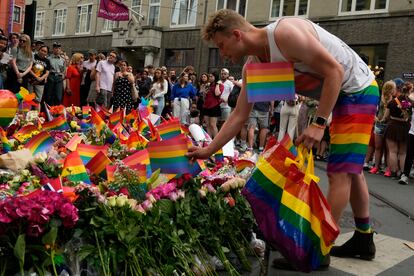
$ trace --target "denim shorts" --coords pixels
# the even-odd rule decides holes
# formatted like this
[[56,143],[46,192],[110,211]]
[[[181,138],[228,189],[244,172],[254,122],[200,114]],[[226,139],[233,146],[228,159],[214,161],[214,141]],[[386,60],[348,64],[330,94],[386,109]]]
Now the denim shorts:
[[374,128],[374,134],[376,135],[383,136],[385,132],[387,124],[378,122],[376,122]]

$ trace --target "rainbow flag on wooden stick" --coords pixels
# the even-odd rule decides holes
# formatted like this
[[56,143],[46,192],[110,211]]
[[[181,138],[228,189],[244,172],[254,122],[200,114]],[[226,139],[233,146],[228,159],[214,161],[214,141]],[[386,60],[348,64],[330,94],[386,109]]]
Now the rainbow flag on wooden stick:
[[86,164],[86,168],[92,173],[98,176],[105,178],[107,177],[106,170],[107,165],[111,164],[111,160],[107,157],[105,153],[101,151],[100,151]]
[[246,64],[246,82],[248,101],[249,103],[258,102],[265,102],[277,100],[287,100],[294,99],[295,93],[294,72],[292,63],[288,62],[273,62],[271,63],[252,63]]
[[64,161],[63,170],[61,176],[66,178],[71,181],[76,182],[81,182],[81,181],[87,184],[91,184],[91,182],[85,168],[79,155],[78,152],[74,151],[76,152],[72,152],[67,155]]
[[161,169],[161,172],[169,174],[178,173],[182,174],[185,173],[190,173],[190,164],[188,159],[185,155],[188,150],[187,139],[182,133],[180,135],[174,138],[166,140],[160,141],[153,141],[149,142],[147,147],[149,154],[150,158],[151,166],[153,170]]
[[55,141],[54,140],[48,133],[47,131],[43,131],[38,134],[30,139],[25,145],[24,147],[30,150],[32,153],[34,155],[40,152],[48,152],[52,146]]

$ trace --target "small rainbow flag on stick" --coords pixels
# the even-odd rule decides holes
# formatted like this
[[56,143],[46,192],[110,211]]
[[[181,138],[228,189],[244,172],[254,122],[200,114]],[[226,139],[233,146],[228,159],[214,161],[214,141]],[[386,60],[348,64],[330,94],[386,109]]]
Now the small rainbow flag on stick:
[[179,119],[175,118],[174,119],[166,121],[165,121],[156,127],[158,130],[158,132],[162,139],[165,140],[173,138],[181,134],[181,125],[179,121]]
[[48,152],[49,150],[52,146],[54,142],[54,139],[49,135],[47,131],[43,131],[38,134],[30,139],[25,145],[24,147],[30,150],[32,153],[34,155],[40,152]]
[[79,182],[81,181],[87,184],[91,184],[90,180],[85,168],[79,155],[78,152],[74,151],[76,152],[72,152],[67,155],[64,161],[63,170],[61,176],[65,177],[71,181],[75,182]]
[[107,177],[106,170],[106,166],[110,164],[111,160],[106,156],[106,154],[101,151],[100,151],[86,164],[86,168],[92,173],[98,176],[105,178]]
[[153,141],[149,142],[147,147],[149,154],[150,158],[151,166],[153,170],[161,169],[162,173],[172,174],[177,173],[183,174],[184,173],[190,173],[190,164],[188,159],[185,155],[188,150],[187,139],[182,133],[180,135],[174,138],[166,140],[160,141]]
[[295,156],[299,155],[298,154],[296,147],[294,145],[292,140],[290,136],[286,133],[282,140],[278,143],[290,152]]
[[106,169],[107,181],[109,182],[113,182],[115,179],[115,173],[117,169],[117,165],[106,165]]
[[287,100],[294,99],[295,89],[293,64],[289,62],[274,62],[270,63],[252,63],[246,64],[246,82],[248,101],[249,103],[258,102],[264,102],[278,100]]
[[119,123],[120,121],[122,124],[123,118],[123,110],[120,110],[116,112],[111,114],[109,117],[109,120],[110,124],[115,125]]
[[224,161],[223,150],[221,149],[215,153],[214,156],[216,162],[222,162]]
[[9,140],[8,140],[6,132],[0,127],[0,136],[3,148],[3,152],[7,153],[7,152],[11,151],[11,146]]
[[108,147],[107,146],[103,146],[84,144],[78,144],[76,151],[78,152],[83,163],[84,164],[86,165],[99,151],[103,151],[106,155]]
[[22,143],[26,140],[25,137],[26,135],[30,135],[31,134],[35,131],[38,131],[38,128],[34,125],[27,125],[23,127],[18,131],[14,134],[13,133],[13,137],[17,139],[18,141]]
[[90,114],[89,115],[91,108],[90,106],[82,106],[82,115],[83,119],[87,119],[88,118]]
[[47,130],[69,130],[69,125],[68,125],[66,120],[63,115],[62,115],[57,118],[53,119],[52,121],[46,122],[42,124],[42,129]]
[[125,165],[131,167],[138,164],[142,164],[147,165],[150,163],[149,154],[147,149],[143,149],[143,150],[138,151],[131,155],[127,157],[122,160]]

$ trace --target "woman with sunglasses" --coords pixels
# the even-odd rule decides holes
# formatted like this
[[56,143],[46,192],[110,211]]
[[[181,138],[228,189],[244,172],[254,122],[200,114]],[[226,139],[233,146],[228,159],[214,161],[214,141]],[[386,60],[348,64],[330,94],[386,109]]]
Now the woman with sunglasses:
[[29,36],[25,34],[22,34],[19,39],[19,44],[17,48],[12,48],[11,52],[12,58],[10,62],[11,68],[8,74],[7,84],[7,88],[14,93],[18,93],[21,86],[27,89],[28,87],[29,71],[30,73],[33,63],[33,57],[31,47],[31,41]]

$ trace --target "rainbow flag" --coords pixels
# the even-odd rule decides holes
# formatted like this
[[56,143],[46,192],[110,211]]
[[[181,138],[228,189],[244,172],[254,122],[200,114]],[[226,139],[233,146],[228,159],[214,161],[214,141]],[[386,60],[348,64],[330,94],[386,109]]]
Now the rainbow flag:
[[83,119],[87,119],[90,115],[91,107],[89,106],[82,106],[82,113]]
[[116,165],[106,165],[106,169],[107,181],[109,182],[113,182],[115,179],[115,173],[117,169],[118,166]]
[[255,163],[249,160],[244,159],[240,159],[235,161],[235,166],[236,170],[238,173],[242,171],[246,168],[253,168],[255,167]]
[[126,144],[129,149],[140,149],[145,148],[148,143],[148,141],[146,138],[136,131],[135,131],[131,133],[128,139]]
[[252,63],[246,64],[246,84],[248,100],[249,103],[258,102],[264,102],[278,100],[287,100],[294,99],[295,95],[295,91],[294,72],[292,63],[288,62],[274,62],[270,63]]
[[42,125],[42,129],[47,130],[69,130],[70,128],[64,116],[59,116],[59,117],[52,120],[53,121],[43,123]]
[[2,143],[3,151],[5,153],[9,152],[10,150],[11,152],[11,145],[7,137],[7,135],[5,131],[0,126],[0,139]]
[[160,141],[153,141],[149,142],[147,147],[150,159],[152,169],[155,170],[160,169],[162,173],[172,174],[177,173],[183,174],[184,173],[191,173],[189,159],[185,155],[188,150],[187,139],[182,133],[180,135],[174,138],[166,140]]
[[103,106],[97,105],[96,106],[96,112],[102,117],[100,118],[105,118],[111,115],[112,112],[111,112]]
[[126,124],[132,126],[134,121],[136,121],[138,118],[138,114],[137,110],[133,109],[130,113],[125,116]]
[[32,134],[34,131],[38,131],[38,128],[34,125],[27,125],[23,127],[20,130],[13,134],[13,137],[18,140],[18,141],[22,143],[26,141],[25,140],[23,136]]
[[106,154],[107,154],[108,146],[105,145],[103,146],[96,145],[82,144],[83,143],[79,144],[78,145],[76,149],[76,153],[77,151],[84,165],[86,165],[98,152],[102,151]]
[[340,231],[333,220],[326,201],[314,180],[305,183],[307,174],[302,173],[295,165],[285,166],[285,158],[295,159],[292,153],[280,145],[271,156],[260,156],[253,173],[242,192],[249,202],[251,206],[257,222],[265,238],[271,245],[275,246],[282,255],[299,270],[309,272],[319,266],[324,258],[329,252],[331,247]]
[[143,149],[143,150],[136,151],[135,153],[127,157],[122,160],[125,165],[131,167],[138,164],[142,164],[146,165],[150,164],[150,160],[148,151],[147,149]]
[[101,151],[100,151],[86,164],[86,168],[92,173],[98,176],[105,178],[107,177],[106,170],[106,166],[111,164],[111,160],[107,157],[105,153]]
[[109,120],[110,124],[115,125],[119,123],[120,121],[122,124],[123,118],[123,112],[124,114],[123,110],[120,110],[116,112],[111,114],[109,117]]
[[126,129],[123,126],[119,121],[115,126],[113,126],[111,130],[121,141],[127,141],[130,135]]
[[55,141],[54,140],[48,133],[47,131],[43,131],[38,134],[30,139],[25,145],[24,147],[30,150],[32,153],[34,155],[40,152],[48,152],[49,150],[52,146]]
[[154,126],[150,120],[147,120],[147,123],[149,127],[150,131],[150,140],[153,141],[160,141],[161,139],[161,138],[158,131]]
[[91,184],[91,182],[84,166],[78,152],[74,151],[74,152],[69,153],[66,157],[64,161],[63,170],[61,176],[66,178],[71,181],[76,182],[81,182],[81,181],[87,184]]
[[278,143],[282,146],[288,150],[295,156],[299,155],[298,154],[296,147],[294,145],[292,140],[288,134],[286,133],[282,140]]
[[95,110],[91,109],[91,123],[96,127],[96,131],[98,135],[101,135],[102,131],[106,126],[106,125],[104,121]]
[[71,139],[65,146],[65,147],[71,151],[75,151],[77,149],[78,143],[79,145],[82,141],[82,138],[77,134],[75,134]]
[[181,134],[181,125],[179,119],[174,118],[174,119],[166,121],[157,126],[156,128],[162,140],[165,140],[173,138]]
[[215,153],[214,156],[216,162],[222,162],[224,161],[223,150],[221,149]]
[[193,177],[197,176],[198,174],[206,169],[206,166],[203,160],[201,160],[197,159],[191,166],[190,168],[190,172]]

